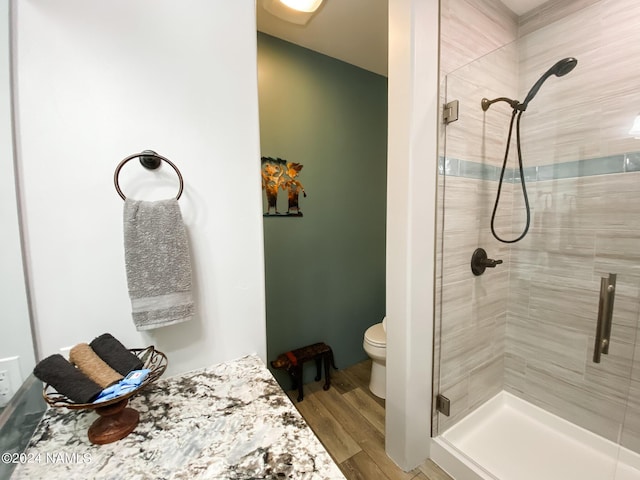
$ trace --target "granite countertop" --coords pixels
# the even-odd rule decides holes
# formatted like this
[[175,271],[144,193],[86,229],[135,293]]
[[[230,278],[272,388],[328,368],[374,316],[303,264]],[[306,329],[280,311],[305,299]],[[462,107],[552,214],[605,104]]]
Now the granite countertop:
[[94,411],[73,411],[62,408],[51,408],[44,415],[13,474],[12,479],[153,479],[345,479],[337,466],[259,358],[254,355],[158,381],[130,399],[130,406],[140,412],[140,422],[134,431],[123,439],[107,445],[92,445],[87,438],[87,429],[98,416]]

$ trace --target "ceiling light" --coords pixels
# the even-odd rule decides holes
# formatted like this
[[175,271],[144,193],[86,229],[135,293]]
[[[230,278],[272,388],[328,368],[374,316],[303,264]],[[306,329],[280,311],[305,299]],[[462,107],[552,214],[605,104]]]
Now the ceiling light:
[[306,25],[313,16],[315,15],[323,0],[262,0],[263,8],[271,14],[285,21],[299,25]]
[[293,9],[298,11],[310,13],[315,11],[319,7],[323,0],[280,0],[280,2],[289,7]]
[[640,114],[638,114],[635,119],[633,124],[629,132],[629,135],[633,136],[638,139],[640,139]]

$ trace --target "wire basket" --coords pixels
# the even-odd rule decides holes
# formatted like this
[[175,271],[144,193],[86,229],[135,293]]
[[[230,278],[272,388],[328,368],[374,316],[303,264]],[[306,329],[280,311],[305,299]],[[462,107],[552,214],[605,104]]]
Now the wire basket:
[[43,388],[43,397],[47,404],[53,407],[75,410],[94,410],[101,416],[89,427],[88,434],[89,439],[92,443],[99,444],[110,443],[125,437],[134,430],[139,421],[139,414],[136,410],[127,407],[128,400],[149,385],[159,379],[166,369],[168,361],[165,354],[157,350],[152,346],[140,349],[128,350],[141,359],[144,369],[149,369],[150,373],[138,387],[118,397],[101,402],[93,403],[75,403],[46,383]]

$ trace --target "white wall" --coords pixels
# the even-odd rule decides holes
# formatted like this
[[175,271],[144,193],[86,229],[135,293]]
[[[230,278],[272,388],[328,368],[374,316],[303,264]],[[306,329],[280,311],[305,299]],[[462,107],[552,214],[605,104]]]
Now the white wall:
[[409,470],[420,464],[429,454],[432,371],[434,305],[435,213],[436,200],[438,101],[438,40],[439,0],[389,0],[389,13],[389,120],[387,214],[387,279],[386,283],[387,339],[386,452],[401,468]]
[[[187,7],[172,0],[56,0],[17,0],[17,96],[19,123],[19,154],[38,341],[45,356],[108,330],[129,346],[153,343],[169,355],[171,373],[179,372],[254,351],[265,357],[263,252],[260,202],[255,22],[253,1],[193,0]],[[433,312],[433,272],[436,153],[438,0],[390,0],[389,167],[387,272],[388,348],[387,451],[397,464],[410,470],[428,454]],[[185,176],[185,192],[180,201],[192,242],[199,314],[194,321],[143,334],[136,332],[130,318],[122,245],[122,203],[112,184],[113,169],[123,157],[150,147],[176,162]],[[154,176],[129,163],[121,175],[122,190],[137,199],[171,195],[174,187],[169,168]]]
[[[169,356],[169,373],[177,373],[255,352],[265,359],[266,349],[257,88],[254,1],[193,0],[187,4],[170,0],[51,0],[17,0],[17,80],[18,152],[22,171],[23,201],[37,339],[44,356],[109,331],[129,347],[153,344]],[[135,330],[131,319],[124,264],[122,221],[123,203],[113,187],[113,172],[121,158],[151,148],[176,163],[184,176],[185,188],[180,204],[190,238],[194,275],[197,316],[191,321],[141,334]],[[178,181],[167,164],[157,172],[146,171],[134,160],[123,168],[119,181],[126,196],[145,200],[175,196]]]
[[[2,271],[0,278],[0,304],[2,308],[0,319],[3,329],[0,335],[0,359],[19,356],[20,373],[23,380],[31,371],[35,363],[22,263],[14,174],[11,115],[10,94],[9,28],[9,0],[1,0],[0,5],[0,226],[0,263]],[[20,384],[11,386],[16,390]]]

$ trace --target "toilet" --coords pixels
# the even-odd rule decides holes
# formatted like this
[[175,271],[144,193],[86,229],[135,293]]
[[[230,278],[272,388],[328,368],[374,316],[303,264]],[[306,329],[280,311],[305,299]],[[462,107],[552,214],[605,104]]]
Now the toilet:
[[363,347],[368,356],[372,359],[372,367],[369,388],[372,393],[378,397],[386,399],[386,316],[382,322],[369,327],[364,334]]

